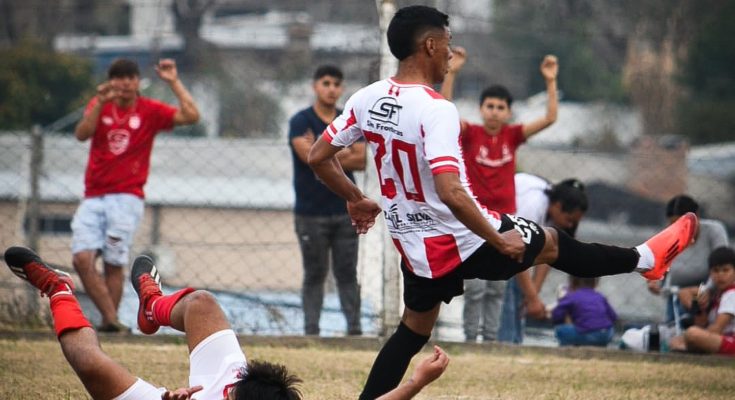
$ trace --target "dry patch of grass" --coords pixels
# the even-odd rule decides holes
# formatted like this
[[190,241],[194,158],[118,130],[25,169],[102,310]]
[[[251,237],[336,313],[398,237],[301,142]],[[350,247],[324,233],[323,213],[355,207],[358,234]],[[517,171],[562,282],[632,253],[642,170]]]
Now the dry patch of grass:
[[[455,399],[469,400],[492,399],[661,399],[732,399],[735,392],[735,360],[715,363],[693,360],[660,359],[641,357],[606,357],[603,351],[591,357],[572,358],[563,353],[551,353],[532,348],[512,349],[494,348],[490,350],[454,345],[448,347],[452,358],[449,369],[440,380],[420,394],[417,399]],[[243,346],[246,354],[251,359],[263,359],[288,365],[290,369],[304,379],[303,391],[307,399],[335,400],[356,399],[376,353],[373,349],[363,350],[346,347],[325,346],[316,342],[279,343],[277,339]],[[65,361],[57,343],[53,338],[26,340],[0,339],[0,399],[84,399],[88,397],[81,384]],[[157,342],[143,341],[133,338],[122,341],[102,339],[104,350],[139,376],[155,384],[171,388],[185,386],[188,374],[188,361],[186,345],[170,340]]]

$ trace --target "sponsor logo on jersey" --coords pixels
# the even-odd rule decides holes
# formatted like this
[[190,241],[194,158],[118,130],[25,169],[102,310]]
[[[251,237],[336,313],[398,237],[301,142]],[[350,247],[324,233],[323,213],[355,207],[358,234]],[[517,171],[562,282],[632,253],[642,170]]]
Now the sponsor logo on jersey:
[[374,122],[370,120],[367,120],[366,123],[369,129],[376,131],[390,132],[391,133],[398,136],[403,136],[403,132],[400,131],[391,125],[390,124],[386,124],[379,122]]
[[400,111],[403,108],[398,103],[397,99],[393,97],[384,97],[377,100],[376,102],[368,112],[373,120],[379,121],[392,124],[398,127]]
[[406,213],[406,219],[410,224],[417,225],[425,227],[432,226],[436,224],[436,222],[431,216],[426,213],[420,212],[416,213]]
[[397,204],[394,204],[389,207],[388,211],[384,211],[384,216],[390,227],[395,229],[399,229],[406,225],[400,217]]

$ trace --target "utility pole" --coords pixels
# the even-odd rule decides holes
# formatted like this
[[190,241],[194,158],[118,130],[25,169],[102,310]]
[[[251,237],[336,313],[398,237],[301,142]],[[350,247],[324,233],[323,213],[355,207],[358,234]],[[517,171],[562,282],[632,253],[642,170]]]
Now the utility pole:
[[28,234],[26,243],[29,248],[39,251],[40,221],[40,193],[39,182],[42,171],[43,155],[43,139],[41,127],[38,125],[33,125],[31,132],[31,146],[30,169],[30,195],[28,201],[27,215],[28,227]]
[[[365,265],[380,266],[382,271],[382,318],[380,332],[381,336],[386,336],[393,332],[398,325],[400,318],[401,297],[399,264],[401,259],[394,247],[385,223],[378,221],[362,241],[367,245],[362,247],[375,250],[382,249],[375,259]],[[389,23],[396,11],[396,5],[394,0],[376,0],[379,18],[381,40],[380,51],[380,79],[384,79],[396,73],[398,65],[397,60],[392,55],[388,46],[386,34]],[[366,170],[366,185],[368,189],[368,196],[375,199],[380,197],[378,177],[376,169],[370,168]]]

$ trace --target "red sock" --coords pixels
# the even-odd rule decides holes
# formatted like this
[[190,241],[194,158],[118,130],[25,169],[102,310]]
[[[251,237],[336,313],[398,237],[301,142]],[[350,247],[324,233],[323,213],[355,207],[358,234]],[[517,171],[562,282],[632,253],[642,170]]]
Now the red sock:
[[154,300],[152,305],[153,321],[162,326],[171,326],[170,316],[173,308],[183,297],[196,290],[192,288],[184,288],[172,294],[160,297]]
[[54,322],[54,326],[57,337],[59,337],[65,332],[69,330],[78,329],[85,327],[93,327],[84,315],[78,302],[75,296],[68,294],[59,294],[50,298],[50,306]]

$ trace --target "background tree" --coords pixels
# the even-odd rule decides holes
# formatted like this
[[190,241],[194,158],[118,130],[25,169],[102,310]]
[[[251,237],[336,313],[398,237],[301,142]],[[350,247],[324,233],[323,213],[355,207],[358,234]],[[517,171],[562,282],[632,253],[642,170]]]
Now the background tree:
[[690,138],[693,143],[705,143],[735,140],[735,64],[735,23],[735,2],[727,1],[706,0],[699,2],[697,19],[700,23],[693,36],[682,74],[681,81],[688,91],[688,96],[682,98],[678,110],[678,132]]
[[495,34],[500,40],[501,45],[517,55],[510,62],[511,68],[525,70],[525,78],[533,88],[544,88],[538,70],[538,65],[543,56],[551,53],[558,56],[563,66],[560,70],[559,82],[567,100],[585,101],[596,100],[609,100],[619,102],[625,100],[625,93],[621,84],[622,60],[625,54],[625,43],[626,33],[619,6],[600,0],[573,0],[561,1],[529,0],[521,2],[509,0],[496,0]]
[[90,96],[93,89],[91,64],[86,60],[73,56],[54,53],[41,44],[32,42],[26,42],[8,49],[0,51],[0,129],[26,129],[35,124],[47,125],[77,108]]

